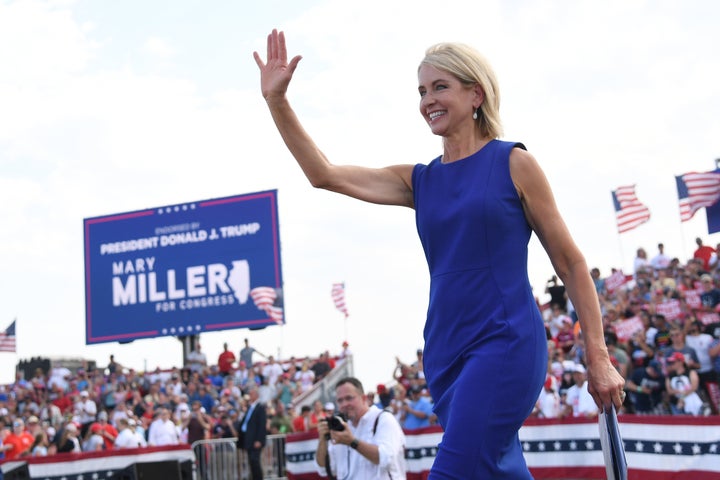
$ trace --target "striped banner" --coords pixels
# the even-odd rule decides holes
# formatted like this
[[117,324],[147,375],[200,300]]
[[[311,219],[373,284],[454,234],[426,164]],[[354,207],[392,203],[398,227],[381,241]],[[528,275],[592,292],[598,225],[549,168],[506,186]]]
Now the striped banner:
[[[720,478],[720,417],[656,416],[621,415],[619,419],[629,470],[629,480],[708,480]],[[606,475],[597,419],[569,419],[563,420],[529,419],[519,431],[526,461],[533,477],[537,479],[601,479]],[[426,480],[443,433],[438,426],[406,432],[407,480]],[[318,475],[314,460],[317,442],[315,433],[289,434],[286,443],[287,475],[289,480],[317,480],[323,478]]]
[[62,453],[54,455],[41,457],[28,457],[5,462],[0,465],[0,469],[4,475],[8,475],[15,470],[27,466],[29,476],[16,476],[12,478],[24,478],[46,480],[107,480],[117,478],[128,478],[120,474],[125,469],[134,464],[172,461],[185,462],[195,462],[195,456],[189,445],[174,445],[162,447],[148,447],[132,449],[76,453]]

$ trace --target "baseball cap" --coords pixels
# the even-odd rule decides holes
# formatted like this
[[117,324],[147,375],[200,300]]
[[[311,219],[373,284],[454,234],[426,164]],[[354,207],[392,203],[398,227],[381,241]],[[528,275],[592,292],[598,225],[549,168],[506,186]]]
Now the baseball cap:
[[329,411],[333,411],[335,410],[335,406],[333,402],[328,402],[324,405],[324,409]]
[[661,363],[656,360],[650,360],[652,361],[648,362],[648,366],[652,368],[657,372],[661,372],[662,370]]
[[585,367],[581,364],[576,364],[574,367],[573,372],[576,373],[586,373],[586,371]]
[[108,415],[106,411],[102,411],[98,413],[98,420],[106,420],[108,419]]
[[29,417],[27,421],[29,423],[39,423],[39,420],[37,416],[33,415]]
[[89,392],[85,390],[84,390],[80,392],[80,396],[85,397],[89,396]]
[[670,363],[680,361],[684,363],[685,359],[684,355],[680,352],[675,352],[667,358],[667,362]]

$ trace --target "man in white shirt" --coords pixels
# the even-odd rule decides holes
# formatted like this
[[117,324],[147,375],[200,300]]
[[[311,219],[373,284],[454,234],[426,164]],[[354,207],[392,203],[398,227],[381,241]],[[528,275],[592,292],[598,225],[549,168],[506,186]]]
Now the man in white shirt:
[[166,408],[161,408],[157,418],[150,424],[148,435],[148,445],[152,446],[173,445],[179,443],[179,436],[176,426],[170,418],[170,411]]
[[50,377],[48,381],[48,388],[51,392],[55,386],[59,386],[63,391],[67,391],[69,386],[69,382],[68,380],[72,375],[71,371],[65,367],[53,367],[50,373]]
[[563,325],[564,322],[569,321],[572,325],[572,318],[567,315],[565,310],[561,306],[557,304],[552,304],[551,315],[546,323],[550,331],[552,337],[556,338]]
[[540,418],[559,418],[561,411],[561,402],[559,394],[555,389],[555,383],[552,376],[548,375],[544,384],[543,391],[540,393],[539,398],[533,411],[533,416],[536,416]]
[[340,420],[338,426],[342,426],[342,430],[329,428],[328,421],[321,421],[318,425],[319,441],[315,457],[318,472],[322,477],[327,476],[328,462],[330,471],[337,478],[373,480],[391,478],[395,480],[406,478],[406,464],[404,456],[405,437],[399,424],[392,413],[381,410],[374,405],[368,406],[361,382],[353,377],[345,377],[336,384],[336,401],[339,411],[347,418],[347,422]]
[[274,386],[284,371],[281,365],[275,361],[274,357],[271,354],[268,358],[268,363],[263,367],[262,372],[263,377],[268,378],[268,385]]
[[186,365],[192,372],[196,372],[200,373],[207,365],[207,359],[205,353],[202,352],[200,343],[197,343],[194,350],[188,353],[186,357]]
[[720,376],[715,369],[710,351],[711,346],[714,340],[713,336],[707,333],[702,333],[705,327],[703,323],[696,319],[687,325],[687,334],[685,338],[685,344],[693,349],[697,355],[699,366],[698,373],[701,389],[705,390],[705,395],[709,401],[712,413],[717,414],[720,406],[713,390],[717,388],[717,384],[720,379]]
[[568,389],[566,397],[565,416],[582,417],[597,417],[599,410],[588,390],[588,385],[586,377],[586,370],[584,366],[580,364],[576,364],[573,373],[574,385]]
[[119,449],[124,448],[137,448],[140,446],[136,437],[134,433],[129,426],[128,418],[121,418],[118,422],[118,428],[119,432],[116,438],[114,443],[114,447]]
[[653,268],[657,271],[658,270],[667,268],[670,264],[671,258],[664,253],[664,244],[662,243],[657,244],[658,250],[658,254],[651,259],[650,263]]
[[143,427],[138,422],[138,421],[133,418],[128,418],[128,426],[132,431],[139,446],[140,447],[147,447],[147,442],[145,438],[144,431]]
[[97,405],[93,400],[89,398],[89,392],[86,390],[81,391],[78,399],[74,405],[74,420],[81,424],[80,438],[85,438],[90,425],[95,422],[97,413]]

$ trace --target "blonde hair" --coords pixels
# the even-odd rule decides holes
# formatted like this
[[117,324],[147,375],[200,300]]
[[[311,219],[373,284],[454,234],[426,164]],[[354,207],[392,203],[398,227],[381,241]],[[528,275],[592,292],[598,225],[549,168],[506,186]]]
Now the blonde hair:
[[499,105],[500,101],[499,86],[495,75],[488,61],[478,52],[473,48],[465,44],[445,42],[433,45],[426,50],[425,56],[418,69],[425,64],[453,75],[462,83],[468,86],[479,85],[483,91],[485,98],[479,110],[476,122],[484,137],[496,138],[502,136],[502,126],[499,114]]

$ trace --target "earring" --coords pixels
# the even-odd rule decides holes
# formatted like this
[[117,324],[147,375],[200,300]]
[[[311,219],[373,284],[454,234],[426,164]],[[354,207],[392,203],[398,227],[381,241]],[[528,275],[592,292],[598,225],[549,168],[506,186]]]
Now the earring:
[[477,109],[473,112],[473,116],[472,116],[474,120],[477,120],[478,116],[478,112],[477,110],[479,109]]

